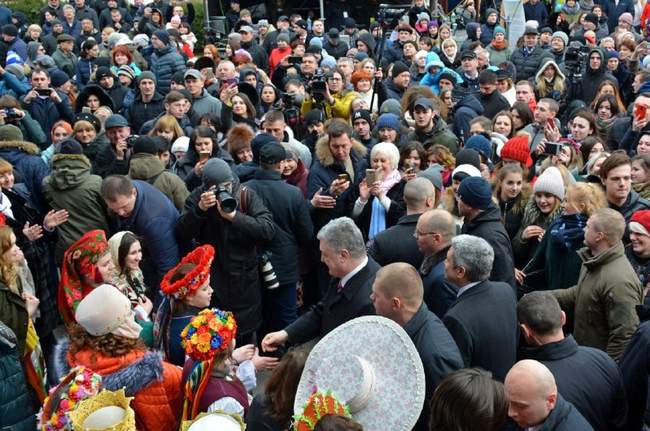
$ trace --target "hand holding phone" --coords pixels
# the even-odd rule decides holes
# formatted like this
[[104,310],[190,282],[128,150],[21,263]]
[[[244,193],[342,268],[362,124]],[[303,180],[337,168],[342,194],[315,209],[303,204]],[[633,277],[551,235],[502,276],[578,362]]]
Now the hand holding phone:
[[646,119],[648,107],[647,106],[642,104],[636,103],[634,106],[634,115],[636,120],[638,121],[642,121]]
[[556,155],[560,154],[562,146],[562,144],[556,143],[546,142],[544,148],[544,154],[551,155]]
[[377,173],[375,169],[366,169],[366,182],[370,188],[377,180]]

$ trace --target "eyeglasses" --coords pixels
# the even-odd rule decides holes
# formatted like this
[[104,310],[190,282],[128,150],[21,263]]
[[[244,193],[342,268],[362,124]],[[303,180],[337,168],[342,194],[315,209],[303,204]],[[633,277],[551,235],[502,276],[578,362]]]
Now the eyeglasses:
[[413,237],[417,239],[420,237],[428,235],[434,235],[438,233],[436,232],[421,232],[417,230],[413,232]]

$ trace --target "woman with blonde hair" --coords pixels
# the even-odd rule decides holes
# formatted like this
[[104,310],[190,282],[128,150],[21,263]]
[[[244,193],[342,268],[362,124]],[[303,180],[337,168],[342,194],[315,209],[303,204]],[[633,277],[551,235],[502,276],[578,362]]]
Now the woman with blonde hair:
[[185,135],[177,120],[174,116],[168,114],[164,115],[158,119],[153,128],[149,133],[149,136],[158,136],[162,137],[166,140],[171,143],[175,142],[179,137],[185,136]]
[[517,164],[510,164],[504,166],[499,170],[494,188],[494,199],[498,202],[501,212],[501,219],[511,240],[515,237],[520,228],[524,214],[524,211],[532,191],[530,185],[524,181],[524,173],[521,167]]
[[565,81],[566,77],[562,72],[557,64],[553,60],[549,60],[540,67],[535,77],[534,85],[535,93],[537,100],[544,98],[550,98],[556,100],[559,104],[563,103],[566,96],[566,89]]
[[[442,41],[440,45],[440,58],[446,67],[456,70],[460,66],[461,60],[458,50],[457,44],[453,38],[449,38]],[[445,23],[441,28],[445,26]]]
[[46,394],[44,384],[45,366],[34,322],[39,304],[39,299],[27,290],[20,275],[24,257],[22,251],[16,244],[16,236],[10,227],[4,224],[5,218],[2,214],[0,230],[0,311],[1,321],[12,330],[16,337],[16,345],[28,384],[34,392],[39,403],[44,401]]
[[597,210],[609,206],[601,186],[593,183],[578,183],[569,187],[566,192],[566,198],[562,205],[563,213],[546,229],[546,233],[529,263],[523,270],[524,276],[523,294],[536,290],[548,290],[569,288],[577,283],[582,262],[576,251],[584,246],[584,230],[588,218]]
[[536,179],[533,188],[533,194],[525,207],[520,228],[512,241],[512,246],[516,267],[521,269],[528,263],[535,252],[548,227],[561,213],[561,206],[565,193],[565,184],[561,173],[556,167],[550,167]]

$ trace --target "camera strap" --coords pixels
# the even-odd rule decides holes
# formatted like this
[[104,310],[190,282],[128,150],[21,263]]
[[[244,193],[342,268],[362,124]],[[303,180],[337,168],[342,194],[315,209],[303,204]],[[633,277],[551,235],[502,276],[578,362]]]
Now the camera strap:
[[241,186],[240,191],[239,198],[240,196],[240,208],[242,213],[248,215],[247,213],[248,205],[248,190],[246,186]]

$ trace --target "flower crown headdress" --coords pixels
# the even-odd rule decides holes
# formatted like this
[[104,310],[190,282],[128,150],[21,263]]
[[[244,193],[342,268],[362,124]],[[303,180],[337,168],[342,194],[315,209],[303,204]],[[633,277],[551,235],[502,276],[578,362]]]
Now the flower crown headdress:
[[[210,274],[210,267],[214,257],[215,251],[211,244],[198,247],[187,255],[173,268],[164,276],[160,286],[163,293],[182,299],[190,293],[195,291],[204,284]],[[189,263],[197,265],[181,279],[171,283],[171,279],[180,267]]]
[[305,404],[302,414],[294,416],[294,422],[293,427],[294,431],[313,431],[315,427],[322,418],[328,415],[336,415],[351,418],[351,415],[347,406],[338,400],[339,399],[329,390],[326,392],[316,391],[310,395]]
[[204,309],[198,315],[194,317],[181,333],[181,343],[185,351],[186,355],[198,361],[205,361],[213,359],[216,354],[226,350],[235,338],[236,334],[237,326],[233,313],[215,309]]
[[227,350],[235,339],[237,327],[233,313],[216,309],[204,309],[190,321],[181,333],[181,344],[188,356],[198,362],[194,366],[184,386],[185,397],[182,420],[193,420],[199,412],[199,404],[208,382],[209,382],[216,355]]

